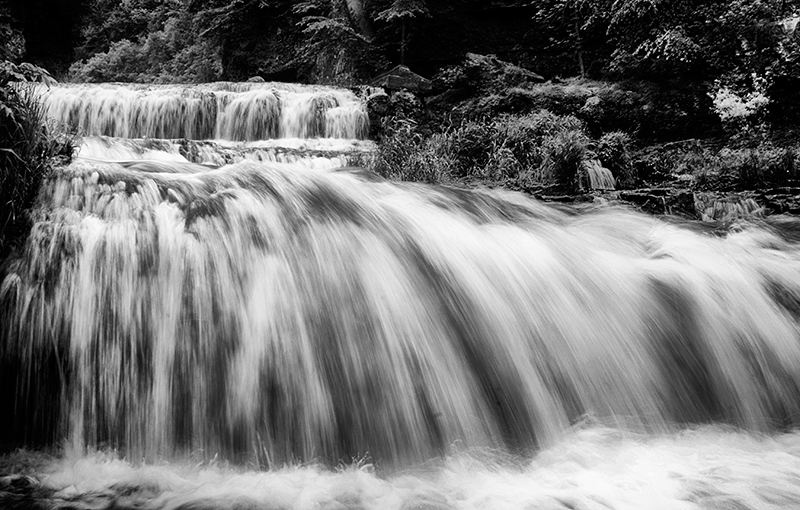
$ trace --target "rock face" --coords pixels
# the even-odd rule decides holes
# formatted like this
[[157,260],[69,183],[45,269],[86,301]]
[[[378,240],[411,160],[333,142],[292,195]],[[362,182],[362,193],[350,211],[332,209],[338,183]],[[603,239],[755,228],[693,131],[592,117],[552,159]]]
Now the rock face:
[[407,67],[403,65],[399,65],[371,80],[370,86],[381,87],[389,91],[396,91],[404,89],[417,93],[423,93],[431,90],[431,82],[427,79],[413,72]]
[[458,96],[478,94],[490,94],[512,88],[540,83],[545,81],[543,77],[533,72],[516,65],[503,61],[492,55],[481,55],[467,52],[464,63],[442,69],[435,77],[433,83],[435,91],[450,96]]
[[478,74],[484,83],[500,81],[506,87],[518,86],[527,83],[541,83],[545,81],[544,77],[519,66],[503,61],[492,55],[481,55],[473,53],[467,53],[464,66],[468,74]]

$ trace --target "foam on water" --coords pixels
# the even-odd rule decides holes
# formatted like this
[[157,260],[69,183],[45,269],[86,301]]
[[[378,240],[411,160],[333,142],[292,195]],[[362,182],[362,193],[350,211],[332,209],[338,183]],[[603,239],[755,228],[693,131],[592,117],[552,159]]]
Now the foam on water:
[[455,443],[525,453],[556,442],[563,430],[586,414],[651,431],[665,430],[680,424],[723,422],[763,432],[797,424],[800,419],[800,325],[800,251],[769,228],[754,226],[723,238],[706,235],[614,207],[567,213],[518,196],[390,183],[352,172],[323,172],[247,161],[217,169],[168,163],[93,164],[78,162],[47,181],[24,257],[16,261],[2,288],[4,332],[2,358],[14,368],[7,376],[17,411],[10,437],[71,438],[75,447],[113,445],[134,458],[156,459],[193,451],[264,464],[313,459],[332,463],[368,452],[383,463],[401,466],[435,457]]
[[189,86],[132,86],[128,84],[68,84],[42,89],[41,94],[49,116],[87,135],[133,138],[186,139],[219,139],[243,141],[273,138],[365,138],[368,130],[368,119],[363,103],[350,91],[338,88],[267,83],[263,84],[209,84]]
[[732,509],[743,510],[781,510],[800,507],[800,435],[793,433],[767,437],[713,427],[653,436],[636,434],[595,425],[580,426],[565,433],[560,443],[539,453],[531,460],[512,458],[490,451],[451,453],[446,458],[401,472],[382,474],[381,467],[362,460],[331,470],[315,465],[276,467],[265,473],[216,462],[178,461],[139,465],[120,460],[113,453],[69,454],[44,466],[39,477],[52,505],[70,505],[74,508],[99,508],[103,507],[175,510],[235,508],[243,509],[258,508],[305,510],[356,508],[368,510],[503,510],[507,509],[670,510]]
[[90,161],[123,162],[146,160],[150,161],[184,163],[189,162],[214,167],[248,160],[266,162],[292,164],[306,168],[319,169],[331,169],[347,166],[374,148],[373,144],[367,141],[340,139],[283,139],[254,142],[226,142],[178,140],[133,139],[102,137],[83,137],[76,154],[77,158]]

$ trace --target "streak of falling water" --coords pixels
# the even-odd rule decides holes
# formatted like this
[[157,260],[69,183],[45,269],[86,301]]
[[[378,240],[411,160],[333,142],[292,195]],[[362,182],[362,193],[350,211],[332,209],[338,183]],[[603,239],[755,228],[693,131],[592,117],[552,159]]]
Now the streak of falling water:
[[72,437],[76,445],[115,446],[134,458],[155,458],[197,451],[271,463],[301,459],[335,460],[366,454],[398,466],[440,455],[454,444],[523,453],[554,442],[569,425],[587,415],[638,430],[660,431],[680,424],[724,422],[764,432],[800,420],[799,265],[798,247],[767,228],[752,227],[720,239],[615,208],[568,214],[520,197],[382,182],[351,172],[330,172],[246,161],[214,170],[204,168],[167,172],[79,162],[55,175],[44,187],[36,224],[23,257],[13,262],[2,288],[4,332],[1,357],[14,365],[15,415],[19,433]]
[[86,135],[102,135],[128,138],[189,139],[193,140],[216,139],[247,141],[275,138],[314,138],[319,137],[357,139],[367,137],[368,121],[364,104],[349,90],[326,87],[268,83],[236,84],[219,83],[192,86],[111,84],[93,85],[80,84],[55,86],[41,92],[48,115]]

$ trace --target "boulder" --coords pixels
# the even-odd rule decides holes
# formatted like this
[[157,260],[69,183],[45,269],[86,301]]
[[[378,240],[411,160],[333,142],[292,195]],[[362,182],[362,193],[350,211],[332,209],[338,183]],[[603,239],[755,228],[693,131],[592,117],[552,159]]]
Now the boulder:
[[376,77],[371,81],[370,85],[376,87],[381,87],[389,91],[407,90],[416,93],[423,93],[431,90],[431,81],[413,72],[407,67],[403,65],[399,65]]
[[484,83],[491,83],[496,82],[505,87],[511,87],[518,86],[528,83],[542,83],[546,81],[542,76],[514,64],[500,60],[495,55],[481,55],[473,53],[467,53],[464,65],[468,75],[473,75],[477,72]]
[[[479,110],[483,112],[495,113],[491,105],[479,104],[483,101],[490,101],[495,97],[505,104],[515,101],[505,97],[519,90],[523,95],[535,85],[546,81],[543,77],[522,67],[503,61],[492,55],[485,56],[474,53],[467,53],[463,64],[445,67],[437,73],[432,82],[434,94],[429,103],[432,108],[443,110],[449,110],[458,103],[469,111]],[[514,111],[512,106],[505,111]]]

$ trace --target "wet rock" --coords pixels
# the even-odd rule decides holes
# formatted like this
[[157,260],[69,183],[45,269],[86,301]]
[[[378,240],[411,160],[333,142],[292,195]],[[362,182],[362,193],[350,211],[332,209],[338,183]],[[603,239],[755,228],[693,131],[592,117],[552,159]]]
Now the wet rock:
[[697,215],[694,193],[688,190],[671,188],[647,188],[628,191],[619,191],[615,198],[633,205],[651,214],[667,214],[694,217]]
[[0,508],[7,510],[34,510],[46,508],[41,502],[41,490],[39,482],[35,479],[29,476],[21,475],[9,475],[5,476],[0,476]]
[[389,112],[390,102],[389,95],[382,90],[368,96],[366,100],[366,105],[370,128],[369,137],[376,140],[381,131],[383,120]]
[[467,53],[464,66],[467,70],[467,75],[478,73],[484,82],[500,82],[507,87],[518,86],[528,83],[541,83],[546,80],[540,75],[519,66],[503,61],[492,55],[481,55],[473,53]]
[[406,90],[417,93],[424,93],[432,89],[431,81],[413,72],[407,67],[403,65],[398,65],[390,70],[374,78],[370,84],[376,87],[381,87],[389,91],[393,91]]
[[783,214],[800,215],[800,188],[788,187],[776,188],[761,191],[756,200],[761,204],[769,214]]
[[764,209],[754,198],[754,194],[750,192],[736,193],[704,192],[695,194],[695,206],[699,219],[705,222],[728,222],[746,218],[758,217],[763,215]]

